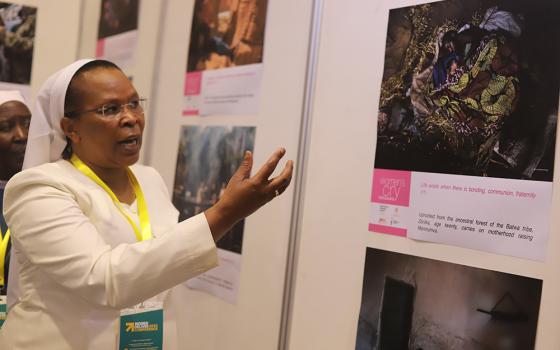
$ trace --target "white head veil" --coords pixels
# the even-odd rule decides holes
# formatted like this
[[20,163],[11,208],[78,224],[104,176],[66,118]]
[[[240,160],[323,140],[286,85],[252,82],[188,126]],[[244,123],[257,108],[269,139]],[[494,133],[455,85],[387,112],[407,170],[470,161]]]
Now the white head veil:
[[26,104],[25,100],[23,96],[20,91],[16,90],[9,90],[7,91],[0,91],[0,105],[1,105],[7,102],[14,101],[18,101],[24,104]]
[[[55,73],[49,77],[40,90],[37,98],[35,110],[32,115],[23,167],[25,169],[45,163],[56,161],[62,157],[62,153],[66,146],[66,138],[60,127],[60,121],[64,114],[64,105],[66,92],[72,78],[76,72],[84,65],[93,60],[89,59],[84,59],[75,62]],[[11,259],[9,270],[7,301],[8,309],[10,309],[18,299],[20,295],[19,280],[16,276],[19,276],[19,264],[17,259]]]
[[78,69],[87,63],[92,61],[92,59],[81,59],[69,65],[50,76],[41,88],[38,94],[35,109],[31,121],[23,167],[25,169],[43,164],[49,162],[53,162],[61,158],[67,143],[66,138],[60,126],[60,121],[64,114],[64,105],[66,92],[72,78]]

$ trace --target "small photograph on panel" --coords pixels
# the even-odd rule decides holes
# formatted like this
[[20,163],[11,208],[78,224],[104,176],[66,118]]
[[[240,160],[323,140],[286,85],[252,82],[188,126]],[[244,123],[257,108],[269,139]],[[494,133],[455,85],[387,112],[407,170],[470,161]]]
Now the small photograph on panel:
[[[223,193],[229,180],[241,163],[246,150],[253,151],[255,135],[255,127],[194,126],[184,126],[181,132],[173,192],[173,203],[180,212],[180,221],[203,212],[217,202]],[[218,248],[239,254],[242,252],[244,221],[240,221],[217,244]]]
[[505,273],[370,248],[367,248],[364,272],[361,307],[357,329],[356,350],[444,350],[453,349],[476,350],[523,350],[534,349],[542,288],[541,280]]
[[188,59],[187,72],[211,70],[251,64],[262,63],[263,54],[265,29],[268,0],[195,0],[194,13],[192,25]]
[[545,181],[552,181],[558,107],[560,66],[553,63],[560,61],[560,42],[552,39],[560,37],[560,2],[553,0],[448,0],[389,10],[383,74],[378,114],[378,131],[375,167],[385,169]]
[[0,87],[3,89],[10,89],[6,84],[30,85],[35,38],[35,31],[37,12],[38,8],[5,2],[0,2]]
[[268,0],[195,0],[186,66],[184,91],[183,116],[258,114],[260,89],[264,62],[263,63]]
[[135,30],[139,27],[138,26],[139,0],[102,0],[101,5],[101,14],[99,22],[98,39],[101,39],[127,32]]
[[139,0],[102,0],[98,31],[98,37],[96,49],[96,58],[110,61],[116,64],[123,69],[128,69],[136,64],[136,50],[138,42]]

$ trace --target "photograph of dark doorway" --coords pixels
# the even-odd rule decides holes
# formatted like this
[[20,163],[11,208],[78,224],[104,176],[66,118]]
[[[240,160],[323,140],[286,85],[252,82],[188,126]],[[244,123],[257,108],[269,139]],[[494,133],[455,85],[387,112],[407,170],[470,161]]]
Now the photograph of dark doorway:
[[385,280],[381,305],[379,328],[379,334],[377,338],[377,348],[386,349],[407,349],[409,340],[412,321],[415,288],[411,284],[388,277]]
[[365,263],[361,305],[356,342],[356,350],[448,350],[452,349],[471,350],[523,350],[534,349],[542,286],[541,280],[511,274],[375,249],[367,247]]

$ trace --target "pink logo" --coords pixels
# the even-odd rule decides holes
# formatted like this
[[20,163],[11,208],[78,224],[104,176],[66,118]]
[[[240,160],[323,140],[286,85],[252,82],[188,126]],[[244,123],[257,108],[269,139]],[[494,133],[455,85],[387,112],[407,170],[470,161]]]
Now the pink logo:
[[371,202],[395,205],[409,207],[410,195],[411,171],[405,171],[381,169],[374,169]]

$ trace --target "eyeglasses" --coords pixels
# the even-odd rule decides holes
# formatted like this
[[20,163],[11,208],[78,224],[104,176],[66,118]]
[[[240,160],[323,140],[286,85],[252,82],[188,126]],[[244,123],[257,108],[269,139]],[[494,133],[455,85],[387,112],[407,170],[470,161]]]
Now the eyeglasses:
[[128,108],[131,113],[136,116],[140,116],[144,114],[144,108],[146,104],[147,98],[140,98],[124,104],[106,104],[100,107],[92,109],[81,111],[66,112],[65,115],[70,117],[74,117],[86,113],[95,113],[109,119],[116,118],[120,118],[124,112],[124,108]]

